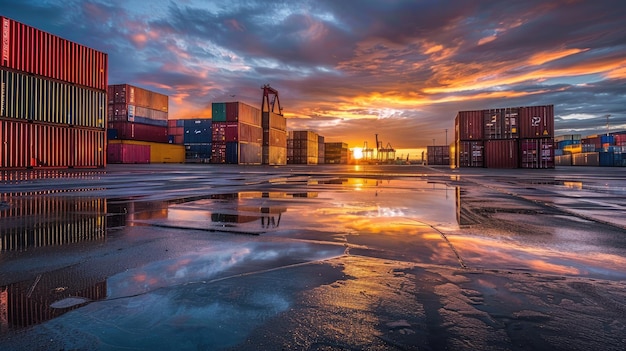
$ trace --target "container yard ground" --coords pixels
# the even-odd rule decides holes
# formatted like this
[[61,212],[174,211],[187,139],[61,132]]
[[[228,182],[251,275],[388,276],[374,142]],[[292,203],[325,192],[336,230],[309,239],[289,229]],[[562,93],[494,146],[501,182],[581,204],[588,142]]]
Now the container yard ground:
[[[564,167],[537,170],[457,169],[411,165],[393,166],[244,166],[156,165],[110,165],[104,170],[77,170],[0,172],[2,248],[0,255],[0,350],[522,350],[626,350],[626,218],[625,213],[626,175],[620,168]],[[71,242],[38,246],[18,240],[22,235],[57,233],[60,227],[79,233]],[[84,235],[94,228],[103,235]]]

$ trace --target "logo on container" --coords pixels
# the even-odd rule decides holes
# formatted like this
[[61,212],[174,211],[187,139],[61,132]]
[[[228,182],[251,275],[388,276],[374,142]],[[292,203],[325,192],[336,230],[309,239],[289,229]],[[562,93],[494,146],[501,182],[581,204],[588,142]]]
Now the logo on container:
[[540,126],[540,125],[542,118],[543,117],[535,116],[531,118],[531,125],[532,127],[536,127]]
[[9,46],[10,28],[10,24],[8,19],[4,18],[3,17],[2,46],[2,59],[8,61],[9,59]]

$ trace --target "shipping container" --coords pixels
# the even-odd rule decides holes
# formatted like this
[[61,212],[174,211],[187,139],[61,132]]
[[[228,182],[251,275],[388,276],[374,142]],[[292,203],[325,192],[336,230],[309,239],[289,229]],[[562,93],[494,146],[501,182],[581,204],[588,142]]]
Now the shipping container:
[[578,141],[579,144],[581,139],[581,134],[565,134],[567,135],[563,135],[555,136],[555,142],[568,141]]
[[185,144],[185,156],[186,162],[194,162],[209,163],[211,158],[212,147],[212,143],[200,143],[198,144]]
[[127,84],[108,85],[108,104],[116,104],[131,105],[137,108],[144,108],[150,110],[155,110],[162,113],[168,113],[169,109],[169,96],[131,85]]
[[607,167],[620,167],[624,166],[623,163],[623,155],[620,149],[618,152],[615,148],[614,150],[605,152],[599,152],[599,165]]
[[264,131],[270,129],[274,129],[284,131],[286,131],[286,120],[283,115],[272,112],[262,112],[262,127]]
[[584,152],[586,153],[572,154],[572,165],[577,166],[599,166],[599,153],[597,152]]
[[546,105],[544,106],[538,106],[520,107],[520,138],[554,138],[554,105]]
[[573,164],[573,157],[571,154],[567,154],[569,155],[555,156],[555,166],[572,166]]
[[105,166],[105,130],[77,128],[38,123],[27,123],[19,121],[0,120],[0,135],[5,142],[0,143],[0,168],[22,168],[41,167],[64,168],[74,167],[79,168],[97,168]]
[[109,143],[107,150],[107,162],[110,164],[146,164],[150,163],[150,145],[121,144]]
[[581,144],[581,140],[562,140],[557,143],[557,149],[564,149],[571,145],[579,145]]
[[519,116],[519,108],[500,108],[496,109],[483,110],[483,135],[485,140],[515,139],[519,137],[519,130],[518,126]]
[[520,139],[520,164],[521,168],[546,169],[555,167],[554,160],[555,155],[554,152],[554,143],[553,139],[547,138],[535,138],[531,139]]
[[485,140],[485,168],[519,168],[518,145],[518,141],[513,139],[503,140]]
[[226,163],[226,143],[225,141],[221,141],[217,142],[213,141],[212,144],[211,159],[211,163],[220,164]]
[[456,147],[455,146],[456,152],[455,159],[457,167],[484,167],[484,141],[458,141]]
[[455,140],[467,141],[476,140],[483,140],[483,111],[459,111],[455,119]]
[[240,102],[225,102],[226,120],[228,122],[239,122],[248,124],[253,126],[262,127],[262,115],[260,109]]
[[145,141],[149,142],[164,143],[168,143],[167,127],[163,126],[158,126],[143,124],[128,122],[108,122],[108,129],[116,129],[118,139],[127,140]]
[[448,146],[427,146],[427,165],[450,165],[450,153],[449,155],[450,147]]
[[271,146],[263,146],[262,149],[263,156],[262,163],[268,165],[286,165],[287,159],[287,147]]
[[226,111],[226,103],[220,102],[219,103],[213,102],[212,105],[212,121],[215,122],[227,122]]
[[150,148],[150,163],[185,163],[185,147],[182,145],[178,145],[166,143],[150,142],[134,140],[109,140],[109,146],[113,144],[143,145],[148,145]]
[[0,117],[11,118],[39,122],[70,125],[84,127],[105,128],[105,114],[106,96],[104,92],[34,76],[0,69]]
[[0,16],[2,26],[0,42],[1,48],[0,66],[38,76],[71,83],[80,86],[89,87],[97,90],[106,92],[107,88],[108,68],[108,58],[107,54],[85,46],[75,43],[5,17]]
[[212,142],[212,119],[191,119],[189,120],[184,120],[183,135],[184,133],[183,144],[207,144]]

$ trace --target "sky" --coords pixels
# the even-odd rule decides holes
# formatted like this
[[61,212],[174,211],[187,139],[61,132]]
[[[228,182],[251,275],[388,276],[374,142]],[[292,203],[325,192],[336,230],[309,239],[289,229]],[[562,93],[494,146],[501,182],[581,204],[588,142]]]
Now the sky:
[[526,0],[522,1],[480,0],[294,0],[278,1],[256,0],[153,0],[149,1],[121,0],[0,0],[0,14],[59,36],[107,53],[109,58],[109,84],[131,84],[169,96],[169,119],[210,118],[212,102],[240,101],[260,108],[262,100],[262,86],[268,84],[279,92],[279,99],[289,130],[313,130],[330,142],[346,142],[352,147],[375,145],[375,133],[382,143],[407,152],[430,145],[451,144],[454,138],[454,119],[458,111],[551,104],[555,106],[555,134],[597,135],[609,131],[626,130],[626,3],[622,0]]

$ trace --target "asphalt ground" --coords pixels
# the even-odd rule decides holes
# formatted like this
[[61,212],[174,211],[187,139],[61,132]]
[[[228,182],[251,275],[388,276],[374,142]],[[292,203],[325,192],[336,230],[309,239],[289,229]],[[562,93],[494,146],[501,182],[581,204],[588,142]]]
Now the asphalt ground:
[[3,237],[0,253],[0,350],[626,350],[626,180],[624,168],[566,167],[542,170],[454,169],[416,165],[223,166],[166,164],[162,165],[113,165],[97,170],[0,171],[0,229]]

